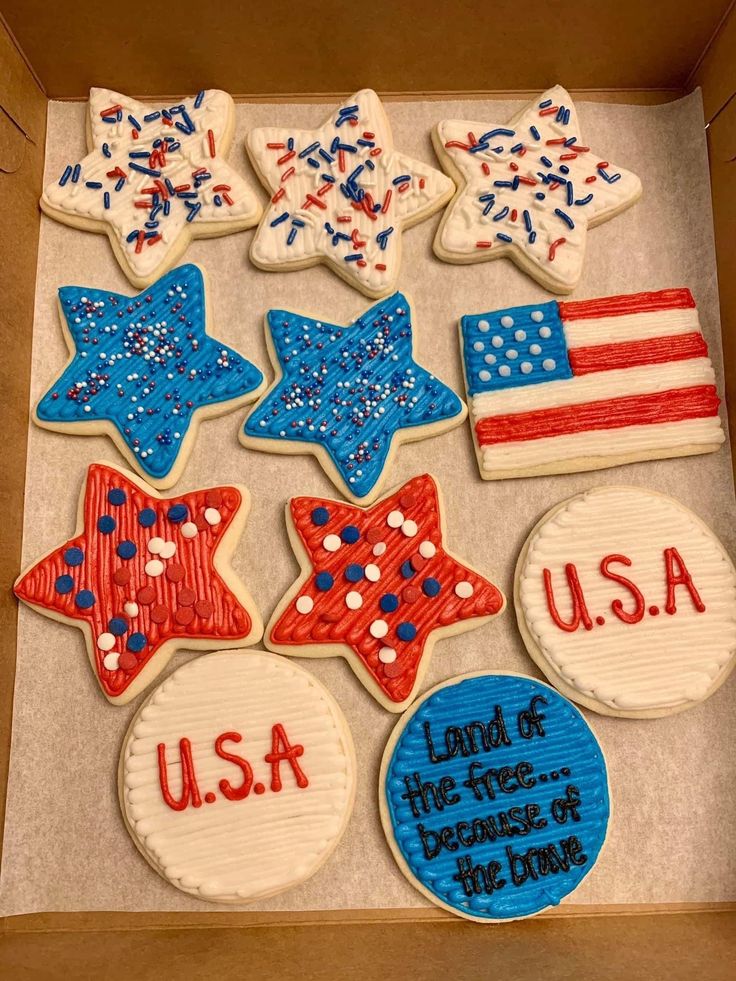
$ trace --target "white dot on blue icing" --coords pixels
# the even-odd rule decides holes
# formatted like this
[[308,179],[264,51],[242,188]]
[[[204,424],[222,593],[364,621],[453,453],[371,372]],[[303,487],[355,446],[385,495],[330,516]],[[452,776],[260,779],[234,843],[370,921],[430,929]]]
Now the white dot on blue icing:
[[503,347],[503,338],[499,335],[494,335],[491,341],[493,347],[498,348]]
[[479,341],[474,343],[473,347],[474,351],[479,352],[479,353],[483,351],[485,346],[483,342]]
[[484,357],[484,361],[488,364],[492,365],[496,363],[496,355],[488,353]]
[[511,366],[504,364],[498,368],[498,372],[501,377],[509,377],[511,374]]
[[529,374],[533,369],[532,363],[525,361],[520,363],[520,371],[524,374]]
[[514,323],[514,318],[508,315],[503,315],[500,320],[501,326],[505,328],[509,328],[513,327]]
[[538,333],[541,338],[546,339],[551,336],[551,329],[545,326],[539,329]]
[[556,364],[555,359],[547,358],[542,361],[542,366],[545,371],[552,371],[556,368]]
[[532,356],[537,356],[541,353],[542,349],[540,345],[536,343],[532,343],[529,348],[529,354],[534,355]]
[[486,382],[490,380],[491,376],[490,372],[485,369],[479,370],[478,376],[481,381]]
[[489,331],[490,325],[488,321],[483,319],[479,320],[477,326],[479,331],[485,333]]
[[512,348],[506,351],[506,357],[510,360],[514,360],[518,358],[518,351]]
[[531,320],[536,323],[542,322],[544,318],[544,314],[541,310],[536,310],[531,313]]

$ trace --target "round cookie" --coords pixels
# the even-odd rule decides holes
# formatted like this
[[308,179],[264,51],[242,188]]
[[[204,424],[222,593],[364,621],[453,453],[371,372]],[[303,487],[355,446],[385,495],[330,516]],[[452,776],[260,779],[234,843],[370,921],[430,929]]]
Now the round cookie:
[[134,843],[157,872],[179,889],[204,900],[221,903],[245,903],[272,896],[302,883],[316,872],[338,845],[352,812],[356,781],[356,765],[352,739],[340,707],[319,681],[291,661],[260,651],[225,651],[194,659],[170,675],[141,707],[130,725],[121,754],[118,778],[121,811]]
[[734,665],[736,649],[736,570],[720,542],[706,525],[679,501],[652,491],[631,487],[597,487],[559,504],[542,518],[526,541],[516,566],[515,603],[520,630],[531,657],[559,690],[582,705],[606,715],[639,718],[655,718],[685,710],[707,698],[724,682]]
[[448,680],[424,695],[399,721],[384,751],[379,782],[380,813],[387,840],[399,867],[414,887],[437,905],[461,917],[487,923],[528,917],[558,903],[577,887],[592,868],[605,841],[611,808],[606,765],[599,743],[578,709],[546,684],[528,677],[504,673],[474,672]]

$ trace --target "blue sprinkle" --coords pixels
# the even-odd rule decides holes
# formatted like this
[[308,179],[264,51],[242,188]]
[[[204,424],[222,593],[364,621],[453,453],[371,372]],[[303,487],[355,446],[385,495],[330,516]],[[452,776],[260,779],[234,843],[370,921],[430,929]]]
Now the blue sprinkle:
[[170,111],[164,109],[163,111],[162,109],[162,116],[170,121],[172,117]]
[[84,553],[79,547],[69,547],[64,553],[64,560],[67,565],[74,567],[81,565],[84,559]]
[[102,144],[102,151],[104,156],[109,159],[113,156],[109,148],[109,144],[106,142]]
[[[218,207],[222,206],[222,199],[219,194],[215,194],[213,200],[214,204]],[[168,214],[167,210],[164,214]],[[168,202],[165,203],[168,204]]]
[[387,593],[382,596],[379,602],[381,610],[385,613],[390,613],[395,612],[399,605],[399,599],[395,594]]
[[350,144],[338,143],[338,150],[342,150],[346,152],[355,153],[357,152],[357,148]]
[[410,561],[406,560],[401,566],[400,571],[403,578],[407,579],[412,578],[415,573]]
[[323,148],[320,148],[319,155],[322,156],[325,161],[329,163],[334,163],[334,157]]
[[542,163],[550,169],[553,165],[552,161],[546,156],[543,156],[540,158]]
[[205,95],[205,90],[200,90],[197,95],[194,102],[194,108],[199,109],[201,105]]
[[[165,200],[163,207],[163,212],[164,216],[168,216],[170,212],[170,208],[171,204],[170,200]],[[215,196],[215,203],[218,204],[218,196]]]
[[411,179],[410,175],[402,175],[392,180],[392,185],[396,186],[403,183],[409,182]]
[[125,540],[120,542],[117,548],[117,554],[123,559],[128,560],[135,556],[137,549],[135,544],[129,540]]
[[127,632],[128,624],[126,620],[120,617],[114,617],[109,621],[108,626],[110,632],[116,636],[120,636]]
[[535,195],[536,199],[540,200],[544,200],[546,196],[545,193],[541,192],[536,192]]
[[150,527],[156,522],[156,514],[154,510],[150,508],[146,508],[141,510],[138,516],[139,524],[143,527]]
[[307,147],[301,151],[298,155],[299,158],[302,159],[308,156],[320,147],[319,141],[315,141]]
[[607,183],[613,183],[619,180],[621,175],[617,173],[617,174],[610,176],[606,173],[606,169],[598,167],[597,169],[599,176],[603,178]]
[[529,235],[529,244],[534,244],[536,240],[537,236],[537,235],[536,231],[532,231]]
[[71,179],[72,183],[77,183],[79,179],[81,171],[81,166],[78,162],[74,167]]
[[330,149],[331,153],[335,154],[337,152],[340,142],[339,138],[337,135],[333,140],[331,144]]
[[145,123],[154,121],[160,118],[161,114],[159,111],[155,111],[144,115],[143,119]]
[[488,143],[493,138],[499,136],[507,136],[511,137],[515,135],[515,131],[506,128],[500,127],[482,134],[479,140],[480,143]]
[[132,161],[129,165],[130,168],[149,176],[156,177],[162,176],[160,171],[145,167],[142,166],[133,162]]
[[287,238],[286,243],[289,247],[292,244],[296,237],[298,230],[296,227],[292,227]]
[[334,581],[333,576],[328,572],[324,571],[319,573],[318,573],[315,579],[315,584],[318,590],[323,591],[327,591],[332,588]]
[[184,504],[175,504],[168,509],[167,516],[168,520],[172,522],[177,523],[184,521],[187,517],[188,513],[188,507]]
[[169,194],[173,196],[175,193],[174,185],[168,177],[165,177],[164,180],[165,185]]
[[55,582],[55,588],[57,592],[63,595],[68,594],[72,589],[74,584],[71,575],[60,575]]
[[349,254],[344,256],[344,260],[349,262],[353,261],[357,261],[363,259],[363,255],[359,253]]
[[355,525],[347,525],[342,531],[340,536],[343,542],[347,544],[354,544],[360,539],[360,531]]
[[329,520],[329,511],[323,507],[317,507],[312,511],[311,516],[312,523],[317,526],[324,526]]
[[178,121],[173,125],[178,129],[186,135],[190,135],[194,131],[193,128],[189,127]]
[[290,136],[287,141],[287,149],[291,152],[294,148],[294,139]]
[[573,220],[564,212],[560,209],[556,208],[554,212],[557,216],[567,224],[570,229],[574,229],[575,225]]
[[97,529],[103,534],[110,534],[116,529],[116,521],[109,515],[102,515],[98,518],[97,525]]
[[393,226],[382,231],[376,235],[376,239],[378,243],[381,250],[385,250],[387,246],[388,238],[393,232],[394,230]]
[[574,192],[573,185],[571,181],[569,181],[566,188],[567,192],[567,205],[572,206],[574,202]]
[[539,103],[539,108],[542,109],[549,107],[552,103],[552,102],[551,98]]
[[117,193],[118,192],[124,187],[126,180],[124,177],[121,177],[117,182],[114,189]]
[[368,169],[372,171],[375,169],[375,165],[373,161],[369,158],[365,160],[365,165]]
[[201,208],[201,202],[194,205],[187,201],[185,205],[190,208],[190,212],[187,217],[185,221],[189,222],[193,221],[196,216]]
[[127,497],[125,491],[119,488],[112,488],[108,493],[107,498],[108,502],[114,506],[121,506],[126,503]]
[[491,199],[485,206],[482,213],[484,217],[488,215],[494,206],[495,198],[492,194]]
[[359,105],[351,105],[353,106],[344,107],[339,110],[339,115],[343,116],[346,115],[353,114],[357,113],[359,109]]
[[348,184],[354,184],[364,169],[364,166],[361,164],[356,167],[352,173],[348,176],[347,181]]
[[494,181],[493,186],[507,188],[513,188],[513,181]]
[[493,222],[499,221],[505,218],[508,214],[510,209],[507,205],[497,214],[493,218]]
[[369,140],[363,139],[359,139],[355,141],[358,145],[367,147],[372,149],[375,145],[375,142]]
[[559,168],[560,172],[566,175],[569,173],[569,168],[568,166],[563,164]]
[[555,174],[548,175],[548,182],[555,182],[563,185],[567,183],[567,179],[560,175]]
[[409,642],[413,640],[416,636],[417,631],[415,626],[409,622],[402,622],[397,628],[397,635],[402,641]]
[[75,603],[79,609],[89,609],[95,604],[95,595],[89,590],[82,590],[75,596]]
[[289,218],[289,212],[284,212],[270,223],[270,227],[274,227],[280,224],[285,221]]
[[541,138],[538,130],[535,126],[531,125],[530,130],[531,134],[534,139],[534,140],[539,141]]
[[519,151],[519,150],[523,149],[523,143],[518,143],[512,147],[510,152],[514,153]]
[[429,597],[434,597],[441,591],[441,585],[437,579],[429,577],[424,580],[422,584],[422,591]]
[[564,125],[568,125],[569,124],[571,112],[569,108],[565,110],[565,112],[564,117],[562,121]]
[[327,183],[333,184],[336,183],[336,179],[332,175],[325,173],[321,174],[321,179]]
[[564,146],[569,148],[573,146],[577,141],[577,137],[573,136],[565,140]]
[[585,198],[577,199],[574,203],[579,206],[585,205],[589,203],[593,198],[593,194],[589,193]]
[[86,181],[85,186],[92,189],[99,189],[103,186],[101,182],[93,181]]
[[527,232],[532,232],[532,223],[530,214],[528,210],[524,210],[523,214],[525,225]]
[[143,150],[136,151],[129,151],[129,159],[141,159],[148,158],[150,155],[149,151]]
[[354,583],[358,582],[363,579],[364,571],[362,565],[350,563],[346,568],[344,574],[347,581]]
[[556,115],[555,120],[557,122],[561,122],[564,120],[565,112],[565,106],[560,106]]
[[137,120],[132,114],[128,114],[128,120],[135,129],[139,131],[142,129],[141,124]]
[[497,233],[496,238],[504,242],[510,243],[513,241],[510,236],[502,233]]
[[139,652],[146,646],[147,640],[144,634],[137,632],[130,635],[127,641],[127,646],[128,650],[134,653]]
[[126,238],[126,242],[130,243],[136,240],[138,236],[138,231],[137,229],[130,232]]
[[103,205],[105,210],[109,210],[110,206],[110,196],[109,192],[105,191],[103,195]]
[[320,166],[319,162],[315,159],[311,157],[310,156],[307,160],[308,165],[312,166],[313,168],[318,169]]

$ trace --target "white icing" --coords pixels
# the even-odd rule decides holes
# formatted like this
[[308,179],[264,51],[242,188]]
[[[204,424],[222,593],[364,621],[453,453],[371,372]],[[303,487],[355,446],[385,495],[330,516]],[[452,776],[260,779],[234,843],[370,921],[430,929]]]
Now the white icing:
[[[646,712],[682,708],[705,697],[727,673],[736,648],[736,571],[718,539],[681,503],[639,488],[603,487],[573,498],[533,533],[518,582],[519,612],[552,680],[561,680],[575,691],[614,710]],[[591,619],[603,616],[606,623],[568,633],[560,629],[550,616],[544,590],[543,569],[551,571],[556,604],[561,617],[569,622],[573,610],[564,570],[569,562],[575,564]],[[629,590],[600,574],[601,559],[614,554],[627,556],[632,565],[614,564],[611,569],[633,581],[644,595],[645,615],[638,623],[624,623],[612,612],[611,603],[618,598],[628,613],[636,605]],[[676,547],[706,608],[699,613],[684,585],[675,588],[676,613],[665,612],[666,592],[664,549]],[[648,612],[656,605],[658,616]]]
[[[702,333],[697,308],[687,308],[581,319],[565,320],[563,325],[565,337],[569,347],[584,347],[603,343],[647,340],[655,337],[680,335],[695,332]],[[550,328],[541,328],[540,336],[549,336]],[[541,334],[542,329],[549,332],[545,335]]]
[[[316,871],[339,840],[350,816],[355,785],[355,764],[349,732],[338,706],[319,682],[292,662],[259,652],[213,654],[195,659],[168,677],[142,709],[127,737],[122,756],[122,803],[129,829],[150,861],[175,886],[198,897],[217,902],[247,902],[278,893],[306,879]],[[157,744],[165,742],[169,785],[174,798],[182,793],[178,745],[183,736],[191,741],[196,776],[203,806],[176,812],[164,803],[159,783]],[[219,779],[228,779],[236,788],[242,782],[239,768],[215,755],[214,742],[219,735],[230,730],[242,734],[241,743],[225,742],[225,749],[249,760],[255,780],[266,786],[263,795],[252,792],[242,801],[228,801],[218,790]],[[270,791],[270,766],[263,759],[271,750],[271,726],[281,723],[292,746],[302,744],[304,751],[297,761],[310,783],[299,789],[288,763],[281,763],[282,791]],[[216,803],[204,803],[205,792],[215,792]]]

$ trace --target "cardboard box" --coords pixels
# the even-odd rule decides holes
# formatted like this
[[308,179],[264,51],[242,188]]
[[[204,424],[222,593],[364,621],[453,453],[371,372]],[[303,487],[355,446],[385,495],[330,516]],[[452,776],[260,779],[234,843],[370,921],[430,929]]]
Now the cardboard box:
[[[51,7],[40,0],[5,0],[6,24],[0,25],[0,62],[3,66],[0,123],[0,228],[4,246],[0,274],[0,350],[22,369],[4,378],[5,470],[0,488],[3,522],[0,579],[0,774],[4,785],[8,767],[15,651],[16,603],[9,589],[20,565],[32,320],[47,102],[49,98],[86,100],[89,85],[104,84],[146,99],[217,86],[243,99],[327,101],[368,83],[385,95],[460,97],[533,94],[559,79],[579,97],[617,102],[666,102],[701,85],[708,128],[730,423],[736,428],[736,283],[734,274],[736,115],[736,11],[720,0],[682,6],[665,0],[621,0],[615,5],[592,5],[581,0],[522,11],[508,0],[486,5],[375,1],[368,11],[327,0],[318,6],[238,7],[224,3],[159,5],[146,14],[138,5],[111,7],[86,0]],[[36,914],[2,920],[0,968],[12,978],[160,976],[209,977],[426,977],[488,978],[499,972],[511,978],[730,977],[736,912],[733,906],[610,908],[568,912],[564,908],[529,921],[484,929],[434,910],[305,914]]]

